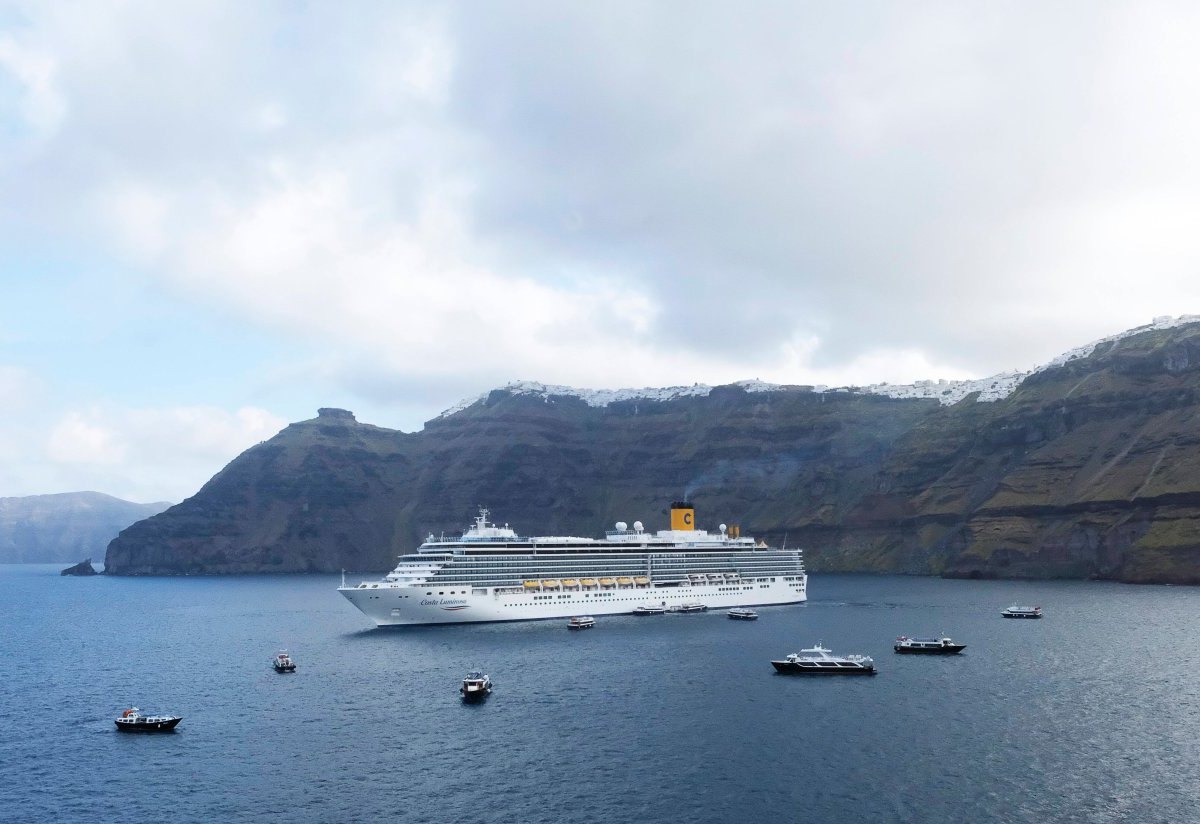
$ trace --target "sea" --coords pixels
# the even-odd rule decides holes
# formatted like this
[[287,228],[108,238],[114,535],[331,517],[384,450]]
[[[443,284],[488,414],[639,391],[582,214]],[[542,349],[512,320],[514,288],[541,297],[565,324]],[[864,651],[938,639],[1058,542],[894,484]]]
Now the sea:
[[[1091,582],[968,581],[913,577],[813,574],[807,605],[760,608],[757,622],[729,621],[723,611],[643,617],[603,615],[589,632],[568,632],[565,620],[378,630],[336,592],[337,576],[60,578],[60,566],[0,565],[0,821],[11,822],[530,822],[1181,822],[1200,820],[1200,589]],[[875,677],[811,678],[775,674],[769,661],[818,642],[840,654],[871,654],[879,671]],[[151,735],[118,734],[112,720],[135,704],[143,710],[184,716],[175,733]],[[891,650],[897,636],[942,635],[968,645],[958,657],[901,656]],[[463,705],[457,691],[466,671],[489,672],[496,689],[482,705]],[[1042,606],[1043,620],[1002,620],[1000,610],[1015,603]],[[275,674],[268,661],[285,647],[299,664],[294,675]]]

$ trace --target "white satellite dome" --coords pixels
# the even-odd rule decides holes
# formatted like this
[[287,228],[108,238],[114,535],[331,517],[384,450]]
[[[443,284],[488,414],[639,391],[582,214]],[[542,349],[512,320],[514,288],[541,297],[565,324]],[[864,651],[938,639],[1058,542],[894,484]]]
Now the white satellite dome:
[[719,528],[722,533],[725,533],[727,529],[727,525],[723,523],[719,525]]
[[635,521],[634,526],[634,530],[639,533],[643,531],[644,527],[641,521]]
[[625,532],[627,528],[626,522],[622,521],[618,521],[615,525],[617,531],[621,532]]

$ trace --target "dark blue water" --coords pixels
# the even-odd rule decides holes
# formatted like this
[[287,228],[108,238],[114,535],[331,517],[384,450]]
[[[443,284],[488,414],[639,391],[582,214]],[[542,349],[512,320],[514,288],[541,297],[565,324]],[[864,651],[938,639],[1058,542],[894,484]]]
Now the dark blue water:
[[[159,579],[60,578],[57,567],[0,566],[0,819],[7,821],[196,821],[619,822],[911,821],[915,822],[1190,821],[1200,819],[1199,589],[1088,583],[967,582],[895,577],[813,576],[807,606],[762,608],[757,623],[729,621],[722,613],[602,618],[590,632],[569,632],[562,621],[378,631],[334,591],[336,579],[320,576]],[[875,678],[811,679],[774,675],[768,660],[819,641],[839,653],[871,653],[881,672]],[[134,736],[117,733],[112,719],[130,704],[185,716],[174,735]],[[893,655],[894,636],[941,632],[970,645],[962,657],[932,658]],[[492,674],[497,690],[484,705],[463,706],[455,693],[466,670],[478,667]],[[1041,604],[1047,615],[1042,621],[1004,621],[998,611],[1014,602]],[[297,657],[297,675],[277,676],[267,662],[280,645]]]

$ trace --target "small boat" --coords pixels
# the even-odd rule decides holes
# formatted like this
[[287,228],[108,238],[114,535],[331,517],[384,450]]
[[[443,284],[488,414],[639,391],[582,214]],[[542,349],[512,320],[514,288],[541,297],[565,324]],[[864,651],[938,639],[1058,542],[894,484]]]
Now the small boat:
[[1001,612],[1001,615],[1006,618],[1025,619],[1038,619],[1042,617],[1042,611],[1040,606],[1021,606],[1013,605]]
[[540,581],[536,580],[527,580],[523,582],[525,590],[540,590],[541,586]]
[[660,615],[665,614],[667,611],[666,607],[649,605],[642,605],[634,609],[632,614],[637,616]]
[[933,638],[910,638],[906,636],[897,637],[894,647],[894,652],[902,654],[919,654],[942,655],[958,654],[965,649],[966,644],[955,644],[949,637]]
[[596,623],[594,618],[590,616],[577,616],[571,618],[568,623],[568,628],[572,630],[580,630],[592,628]]
[[616,582],[613,578],[609,577],[601,577],[599,580],[599,584],[604,587],[614,586]]
[[471,671],[464,677],[460,691],[463,701],[478,701],[484,699],[492,692],[492,682],[489,676],[479,671]]
[[649,577],[643,576],[638,576],[634,578],[635,585],[640,586],[648,586],[651,582]]
[[542,589],[559,589],[561,585],[560,581],[556,579],[545,579],[541,581]]
[[117,730],[125,732],[171,732],[183,718],[176,716],[142,715],[138,707],[133,707],[124,711],[120,718],[115,719]]
[[875,675],[875,668],[872,659],[868,656],[859,655],[837,656],[830,655],[831,650],[824,648],[818,643],[815,647],[803,649],[798,653],[788,654],[784,660],[775,660],[771,662],[777,672],[788,674],[821,675]]
[[757,612],[751,609],[745,608],[733,608],[727,611],[727,615],[730,619],[750,621],[757,620],[758,616]]
[[283,650],[278,653],[272,661],[272,665],[277,673],[294,673],[296,670],[296,664],[287,651]]
[[568,578],[562,580],[562,586],[565,588],[576,588],[580,585],[577,579],[572,579]]
[[580,581],[581,585],[586,588],[589,588],[597,586],[597,582],[595,578],[589,578],[582,578]]
[[701,603],[688,603],[686,604],[674,605],[669,608],[669,612],[674,613],[691,613],[707,611],[707,606]]

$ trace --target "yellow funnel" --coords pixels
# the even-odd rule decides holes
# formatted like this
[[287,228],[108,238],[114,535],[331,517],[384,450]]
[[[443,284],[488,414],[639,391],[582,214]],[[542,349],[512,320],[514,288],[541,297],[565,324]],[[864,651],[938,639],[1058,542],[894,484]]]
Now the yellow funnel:
[[695,529],[695,518],[693,505],[688,502],[673,502],[671,506],[671,529],[675,530],[690,531]]

